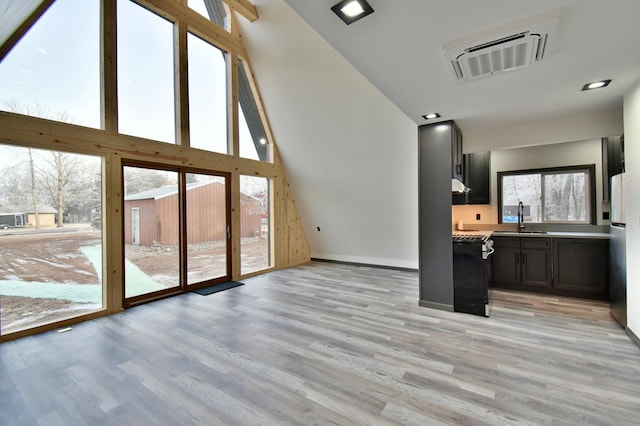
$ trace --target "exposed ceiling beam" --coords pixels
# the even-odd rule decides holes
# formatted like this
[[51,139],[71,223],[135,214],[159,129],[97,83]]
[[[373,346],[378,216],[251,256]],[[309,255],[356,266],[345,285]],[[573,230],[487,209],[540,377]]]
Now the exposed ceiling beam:
[[258,14],[257,9],[254,4],[247,0],[224,0],[227,5],[232,8],[240,14],[251,22],[255,22],[258,18]]

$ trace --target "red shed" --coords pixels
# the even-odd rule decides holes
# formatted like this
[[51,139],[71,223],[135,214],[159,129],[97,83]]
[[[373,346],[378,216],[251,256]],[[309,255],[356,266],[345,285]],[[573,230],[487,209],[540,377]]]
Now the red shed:
[[[125,243],[130,244],[151,245],[155,243],[165,245],[177,245],[179,240],[178,219],[178,185],[169,185],[125,196],[124,208]],[[225,186],[220,181],[187,183],[187,239],[190,244],[226,239]],[[262,201],[247,194],[241,194],[241,237],[255,236],[261,226]]]

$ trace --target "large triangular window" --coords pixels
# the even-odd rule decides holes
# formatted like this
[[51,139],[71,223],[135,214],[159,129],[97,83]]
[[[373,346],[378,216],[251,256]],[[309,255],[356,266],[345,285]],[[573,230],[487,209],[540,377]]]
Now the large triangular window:
[[[101,128],[101,121],[100,34],[100,0],[58,0],[41,16],[10,50],[3,46],[8,52],[0,64],[0,110],[96,128]],[[11,43],[11,37],[3,26],[2,35]],[[31,9],[23,9],[21,16],[29,15],[34,6],[32,1]],[[14,30],[19,31],[22,26],[13,24]]]

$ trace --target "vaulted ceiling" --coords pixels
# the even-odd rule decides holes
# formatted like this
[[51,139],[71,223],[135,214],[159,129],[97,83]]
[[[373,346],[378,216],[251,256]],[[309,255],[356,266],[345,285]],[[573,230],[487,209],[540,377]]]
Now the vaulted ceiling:
[[[398,1],[368,0],[375,13],[347,26],[330,9],[338,0],[285,0],[291,7],[388,98],[417,124],[425,124],[422,114],[438,111],[444,119],[455,119],[465,131],[479,131],[508,124],[534,122],[621,109],[623,95],[640,77],[640,0],[539,0],[526,2],[509,0],[404,0]],[[543,60],[530,67],[464,83],[454,82],[442,53],[443,45],[462,38],[491,31],[550,12],[559,14],[558,26]],[[591,91],[581,91],[583,84],[602,79],[613,79],[610,87]]]

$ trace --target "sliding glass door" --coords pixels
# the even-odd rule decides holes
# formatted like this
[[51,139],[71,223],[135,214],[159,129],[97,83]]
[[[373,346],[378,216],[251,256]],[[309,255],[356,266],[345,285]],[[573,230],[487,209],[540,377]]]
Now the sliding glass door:
[[148,165],[131,164],[123,166],[124,198],[124,236],[125,306],[215,283],[230,280],[229,234],[229,188],[225,174],[197,173],[179,168],[169,170]]
[[229,275],[229,258],[228,254],[230,231],[228,220],[228,186],[226,177],[206,174],[186,173],[186,283],[190,286],[207,283]]
[[179,215],[179,190],[178,185],[179,173],[175,171],[133,166],[125,166],[123,170],[124,184],[124,247],[125,299],[131,301],[141,300],[150,294],[164,294],[180,290]]

